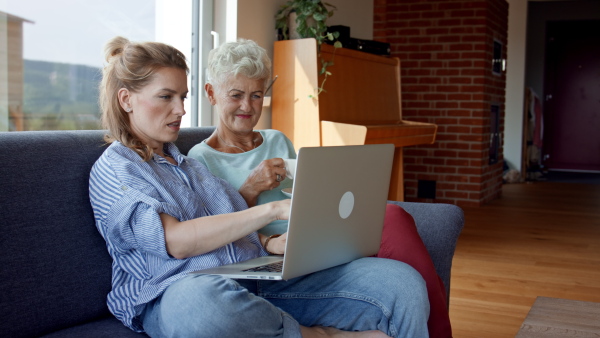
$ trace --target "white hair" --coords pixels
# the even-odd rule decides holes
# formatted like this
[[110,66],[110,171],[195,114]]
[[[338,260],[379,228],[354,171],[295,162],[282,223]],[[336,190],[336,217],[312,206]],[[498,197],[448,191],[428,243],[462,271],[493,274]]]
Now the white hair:
[[232,76],[242,75],[250,79],[261,80],[265,81],[265,87],[271,76],[271,61],[267,54],[265,49],[261,47],[252,40],[242,39],[237,40],[239,41],[226,43],[210,51],[208,58],[207,83],[211,83],[214,87],[218,87],[225,82]]

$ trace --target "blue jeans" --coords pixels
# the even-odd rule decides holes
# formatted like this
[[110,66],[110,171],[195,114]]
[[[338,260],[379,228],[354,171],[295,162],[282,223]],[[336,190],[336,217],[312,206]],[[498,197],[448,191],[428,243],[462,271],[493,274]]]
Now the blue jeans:
[[148,305],[141,317],[145,331],[152,337],[301,337],[300,326],[327,326],[349,331],[379,330],[393,337],[428,337],[427,323],[429,308],[425,283],[419,273],[402,262],[379,258],[363,258],[346,264],[287,281],[234,280],[214,275],[190,275],[174,283],[157,299]]

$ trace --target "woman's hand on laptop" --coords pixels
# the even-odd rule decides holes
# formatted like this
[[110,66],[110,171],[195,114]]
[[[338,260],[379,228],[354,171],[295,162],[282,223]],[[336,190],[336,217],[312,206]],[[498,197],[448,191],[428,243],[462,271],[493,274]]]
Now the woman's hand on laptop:
[[279,255],[284,254],[285,252],[286,243],[287,239],[287,232],[277,237],[272,236],[272,238],[268,243],[267,248],[268,252]]

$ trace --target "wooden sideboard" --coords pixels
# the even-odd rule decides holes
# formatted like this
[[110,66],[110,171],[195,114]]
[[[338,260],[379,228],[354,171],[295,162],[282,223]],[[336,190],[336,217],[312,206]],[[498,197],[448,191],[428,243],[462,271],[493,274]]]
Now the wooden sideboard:
[[[283,132],[293,143],[297,151],[300,147],[391,143],[396,147],[389,194],[389,200],[404,201],[402,147],[434,143],[438,125],[402,120],[400,81],[400,60],[396,58],[379,56],[353,50],[322,44],[319,55],[315,39],[275,41],[274,50],[273,74],[279,76],[272,89],[272,127]],[[326,69],[332,74],[327,79],[324,86],[325,91],[316,96],[324,76],[317,76],[323,59],[335,63]]]

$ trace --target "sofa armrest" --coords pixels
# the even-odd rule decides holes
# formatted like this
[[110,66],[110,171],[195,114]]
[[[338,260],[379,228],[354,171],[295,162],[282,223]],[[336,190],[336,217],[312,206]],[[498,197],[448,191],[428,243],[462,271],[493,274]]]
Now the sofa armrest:
[[450,281],[452,261],[454,254],[458,238],[464,226],[464,214],[462,209],[456,205],[431,203],[404,202],[388,201],[388,203],[398,204],[414,217],[417,229],[433,261],[436,271],[442,280],[445,286],[448,300],[450,295]]

